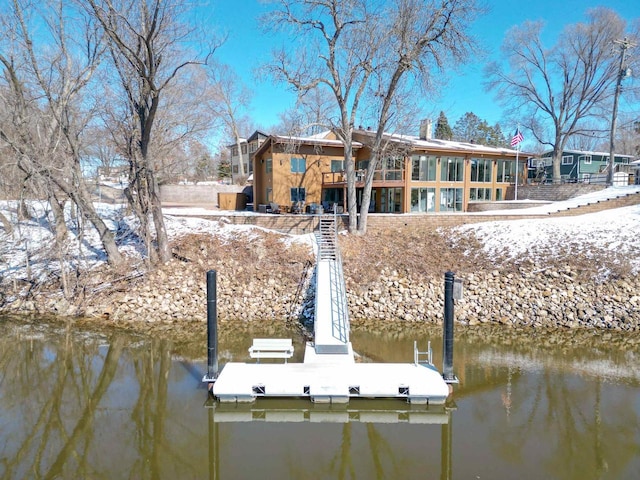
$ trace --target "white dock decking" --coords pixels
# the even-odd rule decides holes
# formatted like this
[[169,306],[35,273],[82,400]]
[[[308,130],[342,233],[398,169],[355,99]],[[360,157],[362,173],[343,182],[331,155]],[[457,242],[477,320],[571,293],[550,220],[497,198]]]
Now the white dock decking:
[[351,398],[401,398],[417,404],[444,404],[450,390],[436,369],[425,364],[371,363],[354,363],[353,355],[333,354],[316,354],[308,351],[315,349],[308,343],[304,363],[273,364],[241,363],[228,363],[215,383],[213,389],[214,395],[222,402],[252,402],[257,397],[307,397],[317,403],[346,403]]
[[[213,385],[212,394],[221,402],[251,402],[260,397],[295,397],[308,398],[317,403],[347,403],[350,398],[400,398],[415,404],[443,404],[449,394],[449,388],[438,371],[431,364],[414,362],[408,364],[388,363],[356,363],[349,335],[349,320],[341,260],[339,255],[335,230],[323,231],[321,222],[321,232],[317,239],[319,246],[316,268],[316,286],[314,332],[314,342],[306,343],[303,363],[227,363]],[[279,342],[284,339],[272,339]]]

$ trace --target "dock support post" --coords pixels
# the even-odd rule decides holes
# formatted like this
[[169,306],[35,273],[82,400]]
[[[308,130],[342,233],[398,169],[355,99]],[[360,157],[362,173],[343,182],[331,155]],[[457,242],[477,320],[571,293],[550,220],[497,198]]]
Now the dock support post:
[[207,273],[207,335],[208,353],[207,374],[203,381],[215,382],[218,374],[218,362],[217,353],[218,349],[217,326],[217,274],[215,270],[209,270]]
[[443,377],[446,382],[457,382],[453,372],[453,340],[454,306],[453,291],[455,276],[453,272],[447,271],[445,274],[445,295],[444,310],[443,333]]

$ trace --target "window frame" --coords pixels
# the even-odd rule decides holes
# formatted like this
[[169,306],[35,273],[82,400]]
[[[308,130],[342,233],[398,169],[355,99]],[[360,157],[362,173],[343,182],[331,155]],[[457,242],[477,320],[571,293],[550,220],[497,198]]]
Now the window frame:
[[[463,211],[464,201],[464,188],[458,187],[447,187],[439,189],[439,212],[450,212]],[[443,205],[443,195],[446,195],[448,197],[449,192],[453,193],[453,208],[448,208],[446,203]],[[445,205],[444,210],[441,206]]]
[[433,155],[422,155],[416,154],[411,156],[411,180],[421,182],[433,182],[437,181],[437,156]]
[[[440,180],[443,182],[464,182],[464,157],[449,156],[451,157],[441,157],[441,171]],[[453,173],[453,179],[451,175],[450,176],[451,171],[450,164],[454,164]]]
[[498,159],[496,167],[496,183],[504,183],[509,184],[513,183],[513,178],[515,178],[515,160],[505,159]]
[[[410,211],[416,213],[424,213],[435,212],[435,197],[436,187],[411,187],[410,207]],[[432,203],[430,209],[429,202],[429,194],[432,194]],[[423,203],[425,208],[423,210],[422,208]]]
[[304,187],[290,187],[290,199],[292,204],[295,203],[300,202],[305,203],[306,201],[306,188]]
[[470,158],[470,182],[475,183],[490,183],[492,176],[492,168],[493,160],[485,158]]
[[306,158],[302,157],[292,157],[290,161],[290,173],[297,174],[302,174],[306,172]]

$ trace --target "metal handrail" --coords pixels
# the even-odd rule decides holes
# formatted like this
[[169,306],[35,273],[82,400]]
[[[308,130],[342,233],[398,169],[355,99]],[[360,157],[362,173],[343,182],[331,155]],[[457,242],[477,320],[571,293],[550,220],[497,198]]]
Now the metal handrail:
[[337,227],[337,214],[334,208],[333,220],[328,220],[327,216],[321,217],[319,227],[319,235],[317,235],[318,253],[317,261],[329,261],[329,269],[331,312],[332,329],[334,337],[345,343],[349,341],[349,319],[345,285],[342,267],[342,260],[338,246]]
[[430,340],[428,343],[427,351],[422,352],[418,350],[417,341],[414,341],[414,364],[417,365],[420,363],[420,356],[426,356],[428,365],[433,365],[433,354]]

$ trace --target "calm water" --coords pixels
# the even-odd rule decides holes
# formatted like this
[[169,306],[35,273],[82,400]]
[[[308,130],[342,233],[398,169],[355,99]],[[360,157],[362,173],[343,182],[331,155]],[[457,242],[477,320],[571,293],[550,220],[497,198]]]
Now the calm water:
[[[28,325],[0,318],[0,478],[201,479],[331,479],[336,478],[379,479],[640,479],[640,367],[638,349],[606,349],[607,339],[595,335],[586,345],[572,346],[570,332],[551,342],[530,335],[511,338],[456,329],[454,368],[461,382],[447,408],[412,407],[401,401],[362,401],[335,408],[299,401],[261,401],[243,408],[212,404],[200,383],[206,361],[190,358],[206,355],[206,338],[194,344],[112,333],[83,332],[60,325]],[[441,354],[438,332],[412,331],[390,334],[352,333],[354,348],[368,360],[412,362],[412,342],[432,340],[437,365]],[[245,361],[252,334],[242,334],[220,341],[221,361]]]

